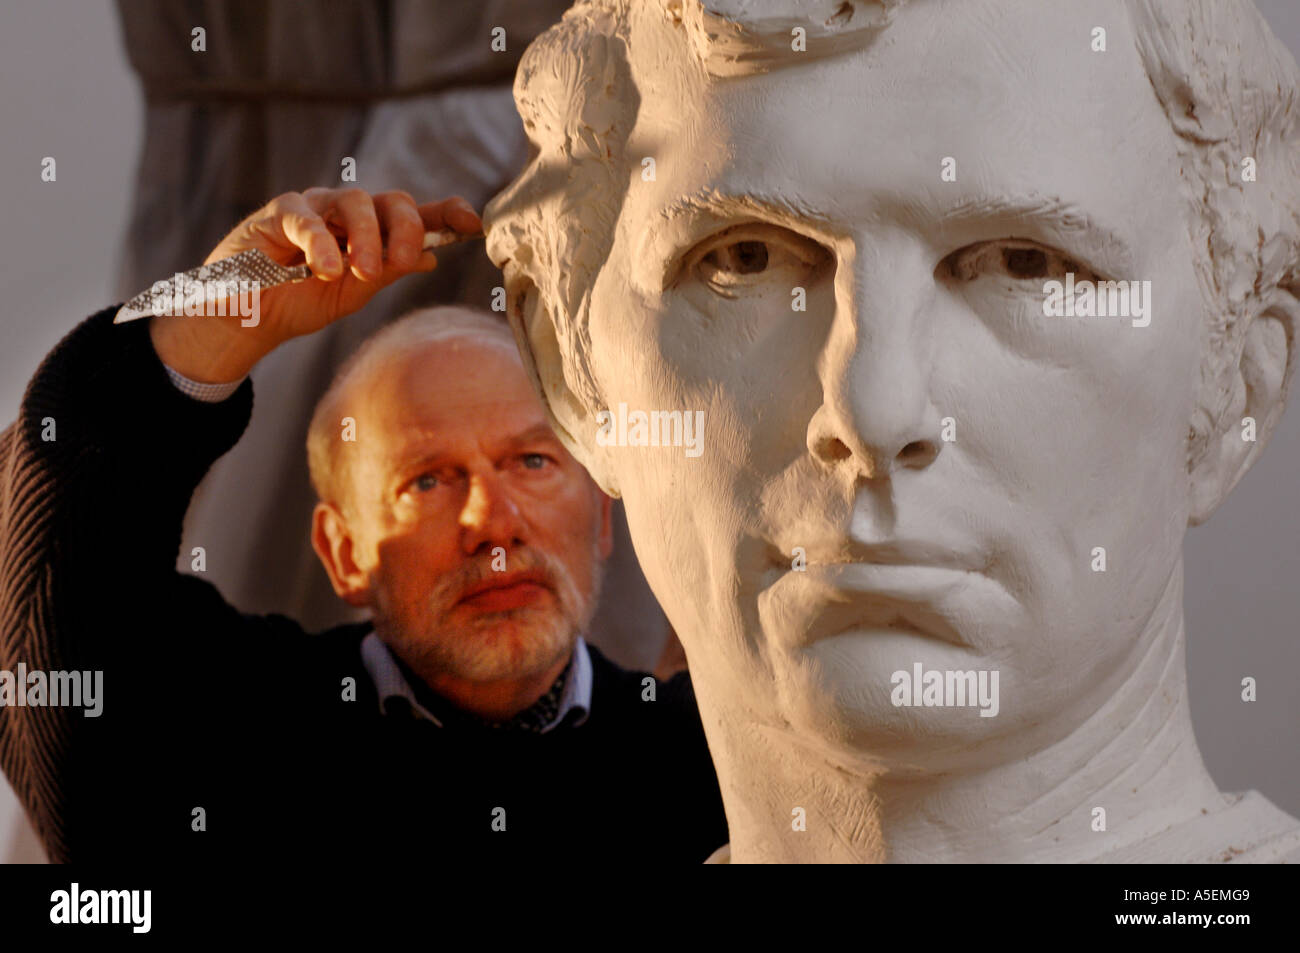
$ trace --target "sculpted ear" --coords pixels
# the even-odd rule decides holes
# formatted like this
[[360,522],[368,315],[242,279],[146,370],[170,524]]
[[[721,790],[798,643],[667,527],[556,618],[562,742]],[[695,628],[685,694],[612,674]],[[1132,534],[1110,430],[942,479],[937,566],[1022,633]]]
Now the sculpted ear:
[[[1223,431],[1211,437],[1210,444],[1190,472],[1190,499],[1189,525],[1198,525],[1209,518],[1258,458],[1280,420],[1293,374],[1297,320],[1300,316],[1300,302],[1290,290],[1279,287],[1247,329],[1241,358],[1231,377],[1233,392]],[[1254,420],[1254,441],[1250,439],[1246,417]]]
[[596,442],[596,409],[588,407],[569,385],[554,320],[542,302],[540,293],[530,279],[519,276],[507,293],[511,304],[509,318],[523,362],[535,389],[542,398],[550,424],[565,447],[588,472],[599,487],[608,495],[616,498],[620,495],[606,456]]

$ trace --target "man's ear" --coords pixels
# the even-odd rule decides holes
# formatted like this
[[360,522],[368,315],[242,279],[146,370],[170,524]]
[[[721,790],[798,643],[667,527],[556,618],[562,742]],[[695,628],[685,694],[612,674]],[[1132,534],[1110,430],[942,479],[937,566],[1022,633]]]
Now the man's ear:
[[1293,374],[1295,351],[1295,333],[1300,313],[1300,304],[1293,293],[1278,287],[1272,299],[1247,328],[1240,362],[1231,375],[1232,395],[1223,432],[1211,436],[1209,445],[1189,474],[1190,496],[1189,525],[1196,526],[1208,519],[1255,462],[1274,431],[1282,415]]
[[608,467],[608,458],[595,443],[596,427],[594,415],[568,385],[553,318],[541,302],[541,296],[531,280],[521,275],[510,281],[510,321],[524,366],[535,390],[543,401],[549,423],[567,450],[587,471],[599,487],[609,496],[617,497],[621,495]]
[[350,605],[359,608],[368,607],[371,603],[371,592],[368,574],[354,561],[354,540],[343,513],[332,503],[318,502],[313,512],[311,539],[312,545],[327,573],[336,594]]

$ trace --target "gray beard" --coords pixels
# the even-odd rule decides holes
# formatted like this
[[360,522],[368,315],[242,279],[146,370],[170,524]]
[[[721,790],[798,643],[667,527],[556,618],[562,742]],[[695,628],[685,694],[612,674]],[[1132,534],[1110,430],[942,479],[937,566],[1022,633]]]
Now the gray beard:
[[375,631],[411,667],[423,673],[441,673],[472,682],[528,678],[545,672],[571,653],[579,636],[587,630],[596,608],[604,577],[597,544],[593,545],[588,595],[585,599],[565,566],[553,557],[532,549],[521,550],[522,561],[511,566],[511,571],[544,570],[557,605],[529,606],[481,615],[468,623],[449,624],[446,619],[461,594],[471,585],[491,576],[491,558],[477,558],[461,571],[443,577],[423,601],[423,610],[414,620],[402,620],[380,587],[380,607],[375,614]]

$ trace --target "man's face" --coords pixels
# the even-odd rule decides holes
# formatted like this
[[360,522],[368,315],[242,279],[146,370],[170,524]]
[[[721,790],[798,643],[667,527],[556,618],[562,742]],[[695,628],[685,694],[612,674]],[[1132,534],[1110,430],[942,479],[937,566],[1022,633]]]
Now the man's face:
[[611,551],[607,499],[552,434],[511,341],[473,334],[424,344],[385,361],[381,372],[366,375],[355,402],[358,433],[356,467],[351,471],[354,512],[350,524],[358,549],[357,562],[369,570],[370,599],[378,629],[409,664],[424,663],[458,678],[477,681],[525,677],[542,673],[570,651],[578,633],[589,623],[598,593],[601,559]]
[[[1016,733],[1024,741],[998,749],[1014,755],[1060,737],[1098,708],[1150,642],[1140,638],[1177,568],[1187,513],[1186,441],[1198,377],[1203,320],[1173,135],[1142,70],[1121,4],[964,0],[909,3],[872,50],[663,97],[650,47],[630,44],[643,107],[632,141],[655,142],[656,178],[630,185],[612,252],[593,290],[591,347],[597,383],[612,408],[704,410],[704,454],[693,460],[677,449],[598,448],[599,459],[623,493],[634,540],[651,585],[681,635],[705,709],[744,711],[758,724],[785,726],[898,762],[937,765],[980,756],[979,743]],[[1154,308],[1147,328],[1128,318],[1045,318],[1044,282],[1084,277],[1151,281]],[[892,672],[998,670],[1000,713],[983,719],[974,708],[894,707]],[[782,196],[801,211],[727,205],[724,196]],[[673,211],[683,197],[704,193],[714,208]],[[1109,53],[1091,52],[1093,27],[1107,27]],[[945,157],[956,159],[956,181],[942,180]],[[798,547],[806,556],[806,572],[792,569]]]

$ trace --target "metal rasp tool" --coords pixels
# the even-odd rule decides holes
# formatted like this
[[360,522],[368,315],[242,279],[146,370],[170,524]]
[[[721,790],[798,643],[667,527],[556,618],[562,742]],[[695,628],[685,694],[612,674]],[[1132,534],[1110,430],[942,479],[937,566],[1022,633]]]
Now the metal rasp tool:
[[[263,252],[254,248],[174,275],[171,279],[157,282],[149,289],[131,298],[117,312],[113,323],[118,324],[157,315],[174,313],[174,302],[185,297],[186,285],[197,283],[205,289],[205,299],[213,300],[223,284],[237,290],[241,282],[255,282],[261,290],[314,277],[308,265],[285,266],[276,262]],[[427,250],[484,237],[484,232],[462,233],[450,228],[426,232],[422,248]],[[348,267],[345,255],[344,268]]]

